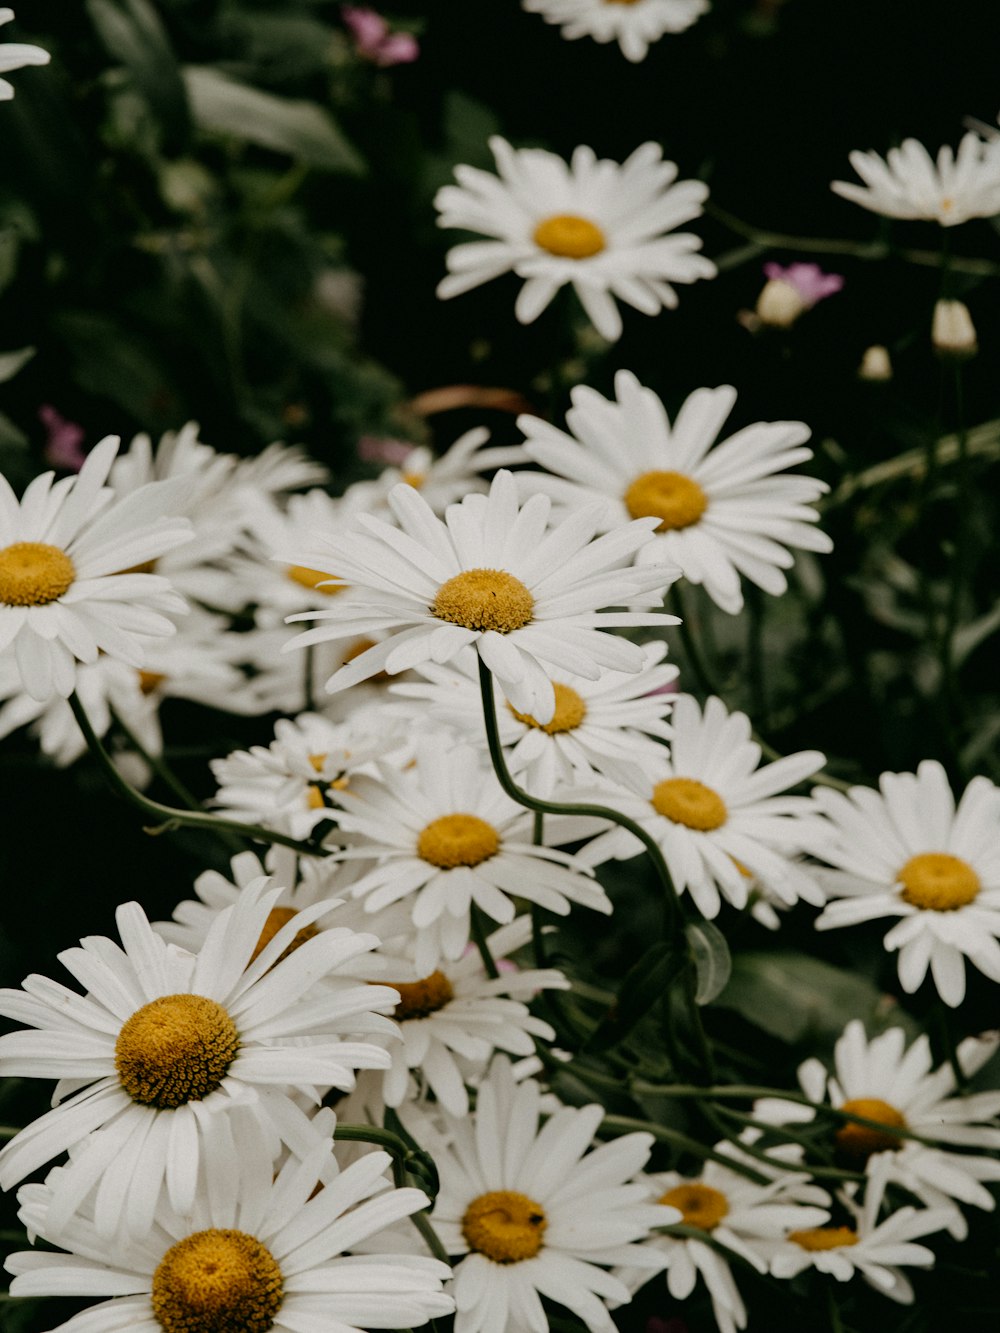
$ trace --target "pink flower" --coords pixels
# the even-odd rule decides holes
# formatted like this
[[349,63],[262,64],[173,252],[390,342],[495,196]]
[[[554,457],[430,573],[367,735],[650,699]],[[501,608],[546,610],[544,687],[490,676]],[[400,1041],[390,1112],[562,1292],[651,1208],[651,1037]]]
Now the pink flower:
[[401,467],[415,447],[412,443],[386,437],[366,435],[359,438],[357,445],[358,458],[365,462],[380,463],[390,466]]
[[383,68],[413,62],[419,57],[419,47],[416,37],[409,33],[402,32],[392,33],[386,20],[375,10],[357,6],[343,6],[341,12],[343,20],[354,39],[357,54]]
[[67,420],[51,405],[44,404],[39,407],[38,416],[47,432],[48,438],[43,450],[43,455],[46,462],[56,469],[78,473],[86,457],[81,447],[85,434],[84,428],[77,423]]
[[843,275],[824,273],[818,265],[811,263],[793,263],[786,268],[774,262],[770,262],[764,265],[764,274],[768,279],[782,281],[795,289],[806,309],[811,308],[821,300],[840,291],[844,285]]

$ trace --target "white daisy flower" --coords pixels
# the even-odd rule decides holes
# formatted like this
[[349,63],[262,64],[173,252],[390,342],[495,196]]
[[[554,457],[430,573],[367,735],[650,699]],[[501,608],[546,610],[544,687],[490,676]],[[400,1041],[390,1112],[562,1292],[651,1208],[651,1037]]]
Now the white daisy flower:
[[885,159],[873,152],[852,151],[848,158],[864,185],[835,180],[831,187],[835,193],[869,210],[887,217],[934,221],[945,227],[957,225],[971,218],[995,216],[1000,210],[1000,156],[996,144],[984,142],[978,135],[970,132],[963,136],[956,154],[948,145],[940,148],[936,161],[919,141],[908,137],[899,147],[890,149]]
[[628,60],[637,63],[645,59],[649,46],[665,35],[683,32],[710,9],[709,0],[522,0],[522,6],[526,11],[541,14],[547,23],[561,25],[561,35],[568,40],[589,36],[599,43],[617,41],[623,54]]
[[266,495],[276,500],[282,499],[288,492],[326,485],[330,480],[329,468],[312,458],[299,446],[290,446],[280,442],[274,442],[259,453],[238,461],[236,479],[237,485],[248,495]]
[[[716,1151],[744,1162],[759,1174],[774,1176],[768,1181],[757,1181],[718,1161],[707,1160],[701,1175],[693,1179],[671,1171],[644,1177],[658,1203],[679,1210],[678,1222],[704,1233],[706,1238],[659,1235],[649,1238],[647,1249],[660,1256],[669,1294],[677,1301],[688,1300],[701,1276],[711,1297],[714,1315],[721,1333],[732,1333],[747,1326],[748,1315],[728,1259],[718,1248],[722,1246],[761,1274],[768,1272],[768,1261],[762,1252],[766,1243],[785,1236],[791,1228],[816,1226],[828,1220],[829,1195],[811,1183],[807,1172],[796,1168],[797,1149],[784,1144],[768,1150],[775,1159],[775,1170],[743,1155],[727,1141],[716,1145]],[[624,1268],[617,1273],[632,1293],[649,1280],[648,1263],[645,1269]]]
[[336,723],[319,714],[304,713],[293,719],[279,719],[275,725],[275,740],[268,746],[254,746],[248,751],[236,751],[222,759],[211,761],[210,767],[220,787],[212,803],[228,818],[286,831],[296,839],[306,839],[320,822],[338,820],[339,798],[357,772],[367,769],[371,762],[406,748],[406,740],[394,728],[394,718],[379,723],[378,714],[370,709],[355,722]]
[[[666,719],[674,703],[671,687],[679,672],[675,666],[662,664],[668,647],[661,642],[643,645],[644,667],[635,673],[605,670],[596,681],[564,671],[552,680],[557,704],[552,719],[544,724],[508,704],[497,686],[495,692],[500,738],[511,775],[534,794],[548,796],[560,785],[592,782],[597,774],[633,761],[639,754],[657,759],[672,731]],[[430,726],[438,719],[453,727],[460,736],[474,738],[486,747],[482,700],[475,659],[462,654],[446,667],[424,662],[416,672],[425,679],[391,686],[390,694],[415,701],[405,707],[414,724]]]
[[[33,45],[20,43],[0,43],[0,72],[5,73],[28,66],[39,66],[48,64],[50,60],[50,52]],[[14,86],[6,79],[0,77],[0,100],[11,100],[15,93]],[[0,25],[10,22],[15,18],[14,10],[3,6],[0,10]]]
[[350,887],[353,897],[364,897],[371,912],[408,898],[412,901],[412,925],[418,932],[413,966],[424,977],[443,959],[459,958],[470,939],[470,913],[473,902],[495,921],[506,924],[515,917],[514,895],[564,916],[573,902],[609,914],[612,907],[602,888],[575,856],[531,843],[532,816],[503,792],[492,770],[473,747],[425,737],[416,740],[416,762],[402,771],[383,764],[378,779],[360,775],[338,798],[342,808],[337,820],[341,837],[351,844],[334,857],[377,862]]
[[520,917],[486,938],[490,954],[501,966],[498,978],[489,978],[477,949],[470,945],[458,961],[444,962],[432,973],[421,977],[414,967],[385,981],[401,994],[393,1016],[400,1026],[403,1041],[391,1045],[392,1066],[384,1074],[383,1094],[386,1105],[397,1108],[415,1092],[414,1072],[419,1072],[422,1081],[448,1113],[459,1118],[468,1113],[467,1083],[483,1072],[496,1050],[522,1057],[535,1054],[534,1037],[551,1043],[556,1034],[549,1024],[531,1014],[526,1004],[540,989],[568,989],[569,981],[557,969],[520,970],[505,957],[525,945],[531,936],[531,918]]
[[458,184],[441,187],[435,198],[439,226],[480,233],[493,239],[460,244],[447,253],[448,276],[438,285],[438,296],[446,300],[511,270],[525,280],[514,307],[517,319],[527,325],[539,316],[562,285],[571,283],[596,330],[612,342],[622,334],[622,323],[615,297],[651,316],[678,303],[672,283],[688,283],[717,274],[713,263],[698,253],[702,240],[693,234],[665,235],[674,228],[701,215],[708,189],[701,181],[676,182],[677,164],[663,160],[661,146],[651,142],[642,145],[622,164],[598,158],[588,146],[577,147],[569,165],[553,153],[537,148],[517,150],[498,135],[489,140],[500,176],[462,164],[454,169]]
[[[1000,1149],[1000,1091],[956,1096],[956,1078],[949,1063],[934,1070],[928,1037],[921,1035],[906,1050],[906,1036],[902,1028],[892,1028],[868,1042],[862,1023],[850,1021],[834,1048],[835,1076],[816,1059],[807,1060],[798,1070],[799,1083],[806,1097],[878,1123],[884,1130],[845,1121],[833,1134],[838,1151],[853,1167],[880,1174],[884,1183],[900,1185],[927,1205],[949,1212],[948,1230],[958,1239],[965,1239],[968,1227],[955,1201],[992,1211],[996,1201],[981,1181],[1000,1181],[1000,1160],[950,1151],[898,1135],[894,1130],[904,1130],[959,1148]],[[811,1108],[775,1098],[755,1103],[754,1117],[778,1124],[808,1122],[816,1115]],[[1000,1043],[1000,1033],[985,1039],[969,1038],[960,1044],[956,1057],[964,1073],[971,1078],[992,1056]]]
[[[811,813],[811,799],[780,794],[814,774],[826,761],[817,751],[798,752],[758,769],[761,749],[751,738],[750,721],[744,713],[728,713],[720,699],[709,698],[703,714],[693,696],[679,695],[674,703],[671,746],[654,765],[636,765],[620,771],[620,786],[595,789],[595,796],[627,814],[654,837],[664,856],[678,894],[688,891],[704,917],[718,916],[722,896],[739,909],[747,904],[749,880],[755,876],[789,904],[799,899],[818,903],[823,894],[804,867],[793,859],[801,849],[800,816]],[[618,826],[594,839],[579,854],[587,864],[598,865],[608,858],[628,859],[643,850],[639,838]]]
[[560,1107],[539,1130],[540,1088],[532,1079],[516,1085],[507,1059],[498,1056],[478,1091],[476,1111],[464,1119],[448,1118],[451,1146],[435,1152],[441,1184],[431,1220],[448,1254],[462,1257],[455,1269],[456,1333],[543,1333],[549,1326],[540,1300],[543,1296],[569,1309],[593,1333],[615,1333],[605,1302],[628,1302],[630,1292],[605,1268],[617,1264],[650,1265],[650,1250],[634,1242],[645,1240],[651,1228],[670,1225],[680,1220],[676,1208],[649,1204],[645,1184],[629,1183],[647,1160],[654,1140],[645,1133],[628,1134],[587,1152],[604,1114],[603,1106]]
[[[361,1333],[361,1329],[413,1327],[453,1310],[453,1301],[441,1289],[449,1267],[432,1259],[405,1254],[351,1255],[345,1251],[428,1205],[427,1197],[420,1189],[390,1189],[384,1175],[392,1159],[377,1151],[339,1172],[328,1142],[317,1145],[302,1161],[288,1160],[272,1183],[270,1161],[258,1157],[253,1180],[233,1183],[214,1170],[185,1213],[160,1208],[147,1236],[106,1241],[90,1209],[57,1230],[50,1223],[62,1186],[62,1171],[53,1171],[45,1185],[27,1185],[19,1192],[20,1216],[28,1232],[61,1245],[66,1252],[26,1251],[9,1256],[12,1296],[110,1297],[60,1324],[50,1333],[189,1333],[193,1330],[243,1330],[247,1333]],[[216,1125],[212,1143],[223,1138]]]
[[175,626],[166,613],[184,613],[186,606],[167,580],[135,569],[191,538],[189,521],[175,516],[180,497],[179,482],[155,483],[119,500],[104,485],[119,445],[116,437],[106,437],[89,455],[79,473],[54,483],[51,471],[33,479],[19,503],[5,478],[0,474],[0,652],[12,651],[28,694],[42,702],[55,693],[67,697],[75,687],[75,662],[94,662],[102,651],[133,666],[142,667],[148,642],[174,633]]
[[386,467],[376,480],[354,483],[345,494],[345,499],[358,500],[358,507],[369,512],[381,512],[387,509],[387,495],[396,484],[407,484],[418,490],[436,514],[442,515],[449,504],[459,501],[470,492],[484,492],[489,488],[482,474],[502,466],[523,462],[524,454],[520,446],[483,448],[489,437],[489,431],[481,427],[466,431],[441,457],[425,446],[414,446],[399,465]]
[[[16,1135],[0,1153],[0,1187],[8,1189],[60,1153],[79,1148],[55,1191],[48,1227],[57,1232],[99,1181],[95,1206],[98,1232],[110,1236],[120,1227],[135,1235],[148,1231],[163,1187],[173,1207],[183,1213],[193,1208],[207,1124],[214,1116],[247,1106],[274,1158],[283,1144],[297,1156],[311,1148],[316,1132],[292,1096],[292,1089],[318,1100],[317,1087],[351,1088],[356,1068],[385,1068],[390,1058],[371,1042],[341,1041],[341,1032],[387,1034],[394,1025],[374,1011],[391,1012],[397,994],[388,988],[364,986],[349,978],[334,985],[331,975],[378,945],[375,936],[314,928],[330,907],[322,903],[290,920],[257,952],[268,916],[281,892],[263,881],[245,887],[236,905],[220,914],[197,956],[169,945],[154,933],[137,903],[124,904],[116,913],[123,949],[107,938],[89,937],[59,959],[87,990],[84,996],[42,976],[27,977],[23,990],[0,990],[0,1013],[32,1028],[0,1036],[0,1074],[58,1079],[56,1107]],[[237,1146],[217,1166],[236,1178],[244,1165]],[[296,942],[292,956],[281,957]]]
[[974,777],[956,807],[944,768],[936,761],[924,760],[915,774],[882,774],[879,793],[859,786],[846,795],[822,788],[812,794],[826,821],[811,850],[835,869],[821,879],[830,901],[816,923],[817,929],[830,929],[885,917],[900,918],[884,937],[885,949],[899,952],[899,982],[906,993],[917,991],[929,968],[936,991],[949,1006],[958,1007],[965,995],[965,958],[993,981],[1000,982],[1000,792],[985,776]]
[[585,385],[572,389],[567,434],[537,417],[520,416],[517,423],[526,435],[525,453],[555,476],[518,473],[520,487],[549,494],[560,507],[601,503],[600,531],[608,531],[630,518],[657,518],[656,540],[642,549],[639,560],[666,560],[679,567],[687,580],[702,585],[720,608],[732,614],[742,609],[741,575],[774,596],[788,588],[784,571],[794,563],[788,547],[827,553],[833,547],[829,537],[815,526],[819,516],[812,503],[829,488],[821,480],[783,470],[813,458],[805,443],[811,433],[803,422],[761,422],[742,428],[718,446],[715,442],[736,401],[735,388],[698,389],[686,399],[672,426],[660,398],[626,370],[615,377],[616,400],[609,400]]
[[[471,643],[515,707],[544,724],[553,720],[556,698],[548,670],[566,670],[596,680],[602,667],[630,672],[641,671],[646,662],[641,647],[603,632],[611,628],[677,623],[676,619],[655,610],[675,573],[668,565],[648,563],[641,568],[623,568],[652,537],[653,519],[637,520],[594,540],[598,519],[594,507],[581,508],[548,531],[550,501],[538,494],[519,507],[515,481],[509,472],[499,471],[487,496],[471,495],[449,508],[442,523],[413,487],[398,485],[388,499],[402,531],[370,515],[358,515],[354,530],[342,537],[318,533],[290,559],[336,570],[353,588],[327,610],[291,618],[323,621],[289,646],[383,634],[388,637],[336,672],[326,684],[330,693],[344,689],[385,670],[390,675],[428,661],[447,663]],[[629,606],[628,611],[599,610],[609,605]]]

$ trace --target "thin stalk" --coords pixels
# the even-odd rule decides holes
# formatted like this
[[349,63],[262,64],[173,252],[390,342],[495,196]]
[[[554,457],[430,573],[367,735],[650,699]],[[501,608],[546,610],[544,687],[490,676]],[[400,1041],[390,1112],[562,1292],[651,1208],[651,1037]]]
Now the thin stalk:
[[954,384],[957,425],[958,461],[957,532],[951,570],[951,582],[941,646],[942,672],[942,688],[952,705],[959,697],[955,688],[954,639],[958,624],[966,575],[969,570],[970,541],[972,529],[970,520],[971,498],[971,469],[969,463],[968,434],[965,419],[963,364],[957,360],[954,366]]
[[192,810],[200,810],[200,803],[174,773],[163,758],[151,754],[116,710],[111,708],[111,717],[116,728],[123,735],[129,746],[149,767],[186,807]]
[[704,1160],[716,1161],[758,1183],[770,1183],[770,1177],[739,1160],[722,1153],[679,1131],[652,1122],[634,1118],[614,1115],[606,1115],[598,1128],[598,1135],[607,1130],[616,1135],[637,1132],[647,1132],[659,1141],[669,1144]]
[[669,596],[680,619],[678,630],[685,654],[702,690],[708,695],[724,698],[724,693],[702,653],[692,629],[690,618],[685,603],[685,598],[679,584],[674,584],[670,591]]
[[[334,1132],[334,1141],[357,1141],[371,1143],[388,1151],[393,1156],[393,1177],[398,1188],[406,1185],[407,1163],[413,1156],[413,1151],[405,1141],[393,1132],[382,1127],[369,1125],[350,1125],[338,1123]],[[449,1264],[448,1256],[428,1217],[425,1209],[411,1215],[409,1219],[425,1241],[435,1258]]]
[[499,978],[499,970],[490,950],[482,911],[476,902],[470,904],[470,923],[472,936],[478,950],[485,970],[491,979]]
[[157,827],[146,830],[152,834],[158,834],[182,826],[198,828],[218,834],[234,834],[245,839],[283,845],[303,854],[318,857],[324,856],[323,849],[257,825],[243,823],[200,811],[182,810],[156,802],[138,792],[121,776],[94,730],[80,700],[74,691],[68,700],[76,720],[86,740],[88,747],[115,793],[147,815],[162,821]]

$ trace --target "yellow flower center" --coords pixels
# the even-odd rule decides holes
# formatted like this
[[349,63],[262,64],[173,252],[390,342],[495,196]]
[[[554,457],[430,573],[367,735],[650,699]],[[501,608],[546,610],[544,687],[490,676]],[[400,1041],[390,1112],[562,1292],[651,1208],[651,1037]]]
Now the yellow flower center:
[[859,1098],[846,1101],[840,1109],[846,1112],[877,1122],[887,1128],[877,1129],[846,1121],[835,1133],[835,1141],[838,1148],[850,1157],[865,1160],[874,1153],[898,1148],[902,1145],[899,1135],[892,1133],[892,1128],[906,1128],[906,1121],[901,1112],[881,1099],[873,1098]]
[[550,722],[543,724],[538,722],[532,715],[520,712],[508,703],[508,708],[517,720],[528,726],[542,730],[551,736],[573,730],[580,726],[586,716],[587,708],[585,701],[575,689],[562,683],[553,682],[555,697],[555,712]]
[[293,565],[286,568],[286,574],[289,579],[310,590],[318,592],[328,597],[334,596],[344,590],[346,586],[343,582],[329,583],[329,580],[336,578],[334,574],[303,566]]
[[588,219],[574,215],[563,214],[549,217],[540,222],[534,230],[533,239],[536,245],[553,255],[577,260],[591,257],[603,251],[606,246],[605,236],[601,228]]
[[[260,935],[251,955],[249,963],[253,962],[271,941],[281,928],[285,925],[297,914],[296,910],[288,907],[275,907],[269,911]],[[304,943],[318,934],[318,927],[311,923],[298,931],[289,945],[279,956],[275,964],[280,963]]]
[[501,1190],[480,1195],[470,1203],[462,1219],[462,1234],[470,1249],[497,1263],[508,1264],[534,1258],[542,1247],[547,1221],[543,1208],[520,1192]]
[[711,831],[726,823],[728,813],[726,805],[721,796],[711,788],[695,779],[679,777],[662,780],[654,787],[651,802],[657,812],[671,821],[699,831]]
[[120,1030],[115,1047],[115,1065],[122,1088],[138,1104],[169,1110],[206,1097],[219,1086],[240,1049],[240,1037],[228,1012],[213,1000],[195,994],[176,994],[157,998],[133,1013]]
[[638,476],[628,487],[624,496],[626,507],[633,518],[655,517],[661,520],[656,531],[680,530],[693,525],[702,517],[708,505],[708,499],[698,482],[676,471],[651,471]]
[[696,1182],[680,1184],[666,1192],[659,1200],[659,1204],[677,1208],[682,1214],[683,1224],[705,1231],[712,1231],[729,1212],[728,1200],[725,1194],[715,1188]]
[[400,1003],[395,1007],[394,1016],[398,1021],[424,1018],[446,1006],[454,997],[453,987],[448,977],[438,969],[428,976],[415,982],[405,983],[394,981],[383,982],[400,992]]
[[11,606],[45,606],[59,598],[72,586],[76,576],[75,566],[69,556],[59,548],[50,544],[33,542],[17,542],[0,550],[0,603]]
[[474,867],[494,856],[500,848],[500,836],[494,827],[477,816],[464,813],[457,813],[440,817],[426,826],[419,835],[417,843],[417,854],[425,861],[441,869],[452,869],[460,866]]
[[154,693],[166,679],[166,674],[140,669],[138,673],[140,691],[142,695],[148,696]]
[[808,1251],[817,1252],[853,1246],[859,1243],[859,1235],[852,1229],[845,1226],[827,1227],[809,1228],[793,1231],[788,1234],[787,1239]]
[[911,858],[898,873],[897,880],[902,885],[901,896],[906,903],[922,909],[937,911],[952,911],[968,905],[977,897],[981,886],[978,875],[964,860],[945,853],[924,853]]
[[253,1236],[238,1230],[208,1229],[189,1235],[167,1250],[153,1274],[151,1297],[153,1312],[165,1333],[268,1333],[283,1302],[283,1280],[281,1270],[269,1250]]
[[424,484],[426,480],[426,473],[417,472],[403,471],[401,475],[401,481],[413,488],[419,490]]
[[306,798],[307,804],[310,809],[321,809],[325,808],[325,802],[323,789],[319,786],[315,784],[309,784],[306,789]]
[[430,610],[439,619],[476,631],[493,631],[503,634],[522,628],[531,621],[534,609],[534,600],[530,592],[520,580],[505,571],[478,568],[465,571],[453,577],[440,586]]

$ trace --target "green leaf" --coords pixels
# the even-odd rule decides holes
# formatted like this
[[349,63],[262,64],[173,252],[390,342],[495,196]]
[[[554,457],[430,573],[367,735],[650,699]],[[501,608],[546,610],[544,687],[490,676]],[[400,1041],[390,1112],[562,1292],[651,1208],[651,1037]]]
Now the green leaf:
[[697,971],[695,998],[697,1005],[709,1004],[720,995],[729,981],[732,969],[732,959],[728,944],[723,934],[711,921],[691,922],[685,930]]
[[241,83],[211,67],[186,66],[183,73],[195,120],[199,127],[210,132],[229,135],[296,158],[317,168],[357,175],[365,174],[365,163],[328,114],[312,102],[286,99]]
[[987,638],[1000,628],[1000,601],[991,611],[959,628],[952,637],[952,650],[954,665],[959,666]]
[[617,1044],[632,1030],[655,1003],[666,995],[674,978],[686,964],[683,953],[670,943],[658,942],[647,950],[626,975],[619,991],[617,1002],[599,1024],[587,1042],[586,1049],[595,1051],[607,1049]]
[[0,353],[0,383],[4,383],[13,378],[35,354],[36,349],[30,346],[15,351]]
[[120,322],[93,311],[64,311],[53,319],[53,327],[72,355],[75,382],[89,392],[109,399],[150,429],[164,429],[176,413],[176,395],[165,368],[158,359],[155,351],[134,329],[124,328]]
[[803,954],[788,952],[748,952],[739,954],[734,961],[729,982],[717,1001],[720,1006],[736,1010],[749,1021],[771,1035],[792,1044],[812,1035],[836,1036],[851,1018],[868,1019],[873,1015],[880,1000],[880,990],[866,978]]
[[187,140],[191,132],[191,118],[186,91],[171,45],[156,10],[148,0],[86,0],[92,21],[108,52],[126,67],[151,109],[158,117],[168,144],[175,148]]

